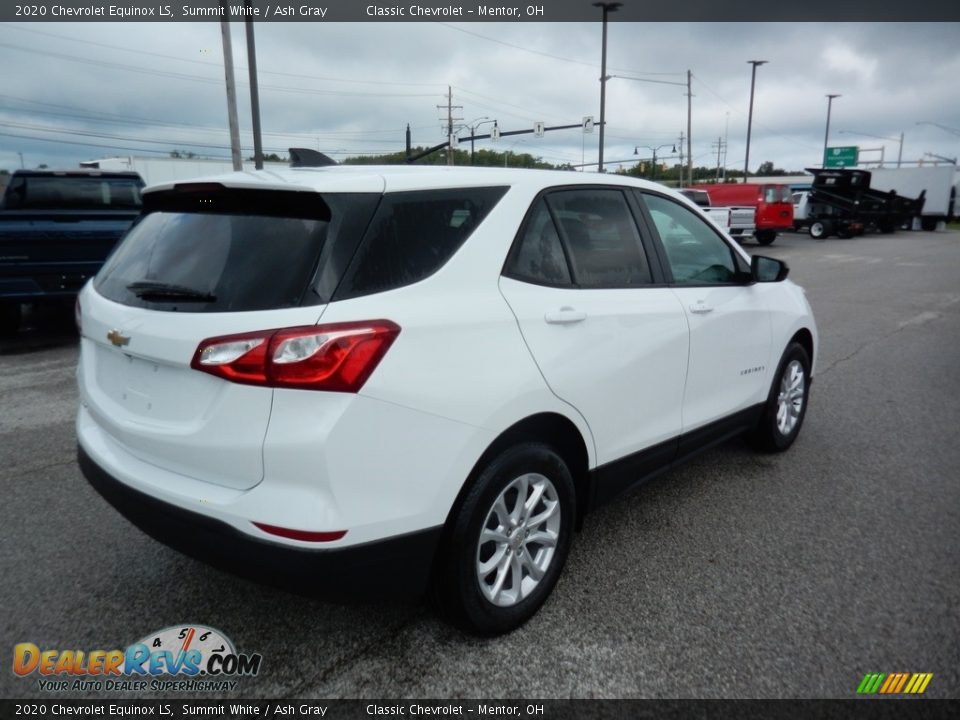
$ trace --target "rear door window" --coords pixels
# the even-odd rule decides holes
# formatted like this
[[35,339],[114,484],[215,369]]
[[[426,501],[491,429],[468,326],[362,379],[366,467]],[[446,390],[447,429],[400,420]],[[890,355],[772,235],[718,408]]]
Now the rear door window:
[[464,243],[506,192],[506,187],[482,187],[388,193],[384,195],[362,243],[333,299],[340,300],[396,289],[425,279],[441,268]]
[[653,282],[650,269],[641,241],[637,226],[624,195],[620,190],[602,188],[550,192],[546,199],[568,255],[574,283],[582,288],[620,288],[648,285]]

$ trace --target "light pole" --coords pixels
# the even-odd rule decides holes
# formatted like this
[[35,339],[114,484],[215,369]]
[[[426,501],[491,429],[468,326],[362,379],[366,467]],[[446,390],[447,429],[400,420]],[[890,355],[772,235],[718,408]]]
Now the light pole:
[[828,141],[832,104],[833,99],[842,96],[838,94],[827,94],[828,104],[823,152],[821,168],[826,166]]
[[849,134],[874,138],[898,142],[899,144],[897,167],[900,168],[902,163],[902,154],[904,137],[904,133],[901,131],[899,138],[893,137],[877,136],[857,131],[852,131],[840,130],[838,134]]
[[602,8],[602,58],[601,69],[600,122],[598,168],[598,172],[603,173],[604,169],[603,161],[604,145],[605,113],[605,85],[607,80],[606,65],[607,43],[607,31],[608,13],[616,11],[623,4],[619,2],[595,2],[592,6]]
[[744,184],[749,176],[749,163],[750,145],[752,126],[752,115],[753,111],[756,71],[757,67],[768,62],[764,60],[751,60],[747,63],[752,65],[752,69],[751,86],[748,119],[744,176]]
[[[669,146],[672,144],[668,143],[656,147],[639,145],[635,147],[634,155],[639,155],[638,151],[639,147],[643,147],[646,149],[651,150],[652,154],[652,166],[651,180],[655,179],[657,164],[657,152],[661,149]],[[672,153],[676,155],[676,146],[672,145]]]

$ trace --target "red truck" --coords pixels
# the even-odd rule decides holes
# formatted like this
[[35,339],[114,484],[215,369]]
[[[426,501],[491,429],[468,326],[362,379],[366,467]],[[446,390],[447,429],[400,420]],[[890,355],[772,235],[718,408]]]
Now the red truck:
[[755,208],[755,228],[754,236],[760,245],[769,245],[774,241],[778,231],[793,229],[793,209],[791,188],[786,185],[759,183],[739,183],[735,184],[718,184],[700,185],[696,188],[705,190],[709,194],[711,206],[747,206]]

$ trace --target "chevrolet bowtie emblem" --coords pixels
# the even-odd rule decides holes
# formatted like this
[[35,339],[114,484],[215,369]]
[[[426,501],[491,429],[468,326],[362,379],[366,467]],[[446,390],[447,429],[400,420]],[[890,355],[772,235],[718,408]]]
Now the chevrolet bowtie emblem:
[[120,347],[129,344],[130,338],[124,335],[118,329],[113,329],[105,335],[109,341],[115,346]]

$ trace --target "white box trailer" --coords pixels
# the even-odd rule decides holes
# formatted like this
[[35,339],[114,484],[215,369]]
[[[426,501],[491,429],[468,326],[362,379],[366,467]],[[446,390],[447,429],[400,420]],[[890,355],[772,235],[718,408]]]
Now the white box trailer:
[[957,203],[957,194],[960,190],[957,186],[957,170],[955,165],[949,164],[936,166],[871,169],[870,188],[887,192],[894,190],[898,195],[915,198],[925,191],[925,200],[919,221],[923,230],[935,230],[938,223],[952,220],[960,211],[960,207]]
[[[160,183],[172,182],[232,172],[233,166],[231,160],[161,157],[121,156],[80,162],[80,166],[86,168],[95,168],[109,171],[130,170],[137,172],[148,186]],[[264,162],[264,169],[284,169],[289,167],[288,163]],[[244,169],[254,170],[253,161],[244,161]]]

